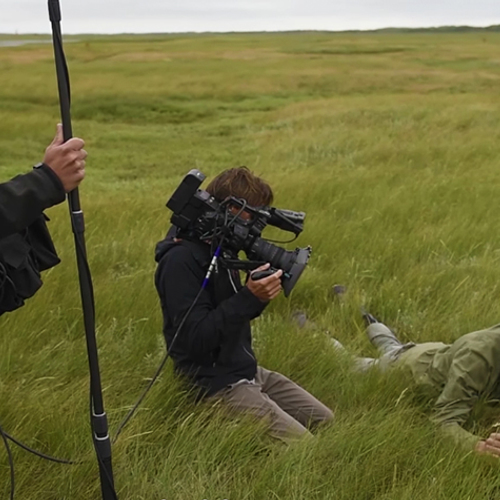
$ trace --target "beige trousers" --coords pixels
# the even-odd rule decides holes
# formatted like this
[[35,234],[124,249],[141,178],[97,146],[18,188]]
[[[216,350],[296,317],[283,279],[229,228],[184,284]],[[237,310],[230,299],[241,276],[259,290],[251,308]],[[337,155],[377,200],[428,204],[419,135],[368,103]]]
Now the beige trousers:
[[333,420],[333,412],[301,387],[283,375],[258,367],[255,381],[242,380],[225,388],[214,395],[212,399],[222,400],[231,410],[253,414],[257,417],[269,420],[270,435],[287,442],[305,435],[310,435],[308,427]]

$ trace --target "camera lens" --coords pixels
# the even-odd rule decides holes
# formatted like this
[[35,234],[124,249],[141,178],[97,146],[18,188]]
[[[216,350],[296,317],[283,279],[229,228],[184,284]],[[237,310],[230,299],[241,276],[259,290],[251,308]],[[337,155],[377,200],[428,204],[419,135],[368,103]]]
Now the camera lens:
[[285,296],[288,296],[300,277],[308,262],[312,250],[310,247],[304,248],[298,248],[293,251],[287,251],[260,238],[256,238],[247,252],[247,258],[268,262],[275,268],[283,270],[282,284]]

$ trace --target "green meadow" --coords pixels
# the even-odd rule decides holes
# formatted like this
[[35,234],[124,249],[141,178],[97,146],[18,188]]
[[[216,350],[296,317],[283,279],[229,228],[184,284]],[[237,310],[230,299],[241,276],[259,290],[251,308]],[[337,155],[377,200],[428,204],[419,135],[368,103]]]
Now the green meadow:
[[[113,448],[116,489],[121,500],[436,500],[497,499],[500,495],[499,461],[467,452],[443,438],[428,420],[429,404],[403,374],[353,373],[349,356],[333,351],[328,339],[335,336],[355,355],[374,355],[358,311],[362,304],[396,330],[403,340],[451,342],[464,333],[500,323],[500,33],[303,33],[68,37],[66,49],[71,76],[74,135],[84,137],[89,155],[81,197],[86,218],[88,255],[95,286],[98,340],[105,402],[112,434],[153,374],[164,353],[161,313],[154,285],[154,247],[170,225],[166,200],[188,171],[195,167],[210,177],[229,167],[245,165],[268,180],[275,190],[275,206],[307,212],[305,230],[290,247],[312,245],[312,261],[288,300],[280,296],[254,324],[255,349],[262,365],[291,377],[336,411],[335,424],[317,431],[316,438],[286,446],[267,437],[262,425],[249,418],[229,418],[218,404],[195,404],[184,386],[174,377],[171,362]],[[44,274],[45,287],[21,309],[0,319],[0,425],[9,433],[42,452],[83,462],[73,466],[48,463],[13,446],[18,500],[85,500],[101,498],[88,417],[88,366],[73,243],[67,205],[49,209],[50,227],[63,263]],[[18,47],[0,47],[0,179],[6,180],[40,161],[60,118],[51,44],[37,43]],[[487,437],[500,413],[484,403],[468,428]],[[9,498],[10,484],[7,455],[0,446],[0,499]],[[315,325],[299,330],[290,317],[295,310],[305,311]],[[332,297],[331,287],[339,282],[349,288],[343,302]]]

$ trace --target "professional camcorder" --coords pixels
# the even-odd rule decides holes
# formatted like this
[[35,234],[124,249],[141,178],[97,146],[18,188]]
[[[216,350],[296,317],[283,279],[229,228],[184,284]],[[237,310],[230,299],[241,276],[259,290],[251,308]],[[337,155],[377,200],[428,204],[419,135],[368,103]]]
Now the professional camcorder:
[[[172,224],[177,227],[179,237],[203,241],[222,248],[225,254],[220,262],[228,268],[250,271],[268,262],[272,265],[271,269],[252,273],[252,279],[262,279],[279,269],[283,270],[282,283],[285,296],[289,295],[306,266],[311,252],[311,248],[298,248],[293,251],[288,251],[261,238],[262,231],[268,224],[294,234],[296,238],[302,231],[306,213],[279,209],[272,207],[250,207],[244,199],[230,197],[220,202],[207,192],[198,188],[206,177],[199,170],[193,169],[187,174],[166,205],[173,213],[171,220]],[[244,251],[249,260],[245,261],[238,259],[239,251]]]

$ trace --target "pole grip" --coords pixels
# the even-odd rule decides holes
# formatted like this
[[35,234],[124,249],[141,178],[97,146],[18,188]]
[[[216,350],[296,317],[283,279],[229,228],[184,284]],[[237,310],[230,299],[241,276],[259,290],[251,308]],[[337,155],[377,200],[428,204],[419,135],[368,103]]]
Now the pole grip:
[[61,21],[61,12],[59,0],[48,0],[49,18],[52,23],[56,23]]

